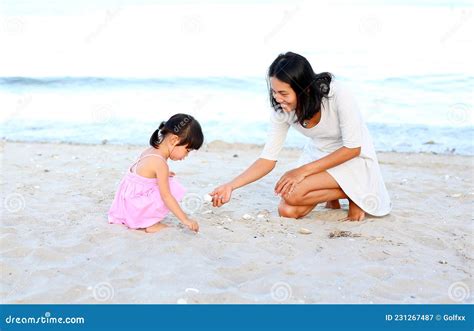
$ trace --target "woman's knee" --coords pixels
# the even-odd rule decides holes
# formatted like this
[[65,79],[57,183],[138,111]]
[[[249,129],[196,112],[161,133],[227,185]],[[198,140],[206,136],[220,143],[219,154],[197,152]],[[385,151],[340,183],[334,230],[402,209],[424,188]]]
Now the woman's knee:
[[297,207],[295,206],[290,205],[284,202],[281,202],[278,208],[278,212],[281,217],[292,218],[296,218],[300,217],[299,212]]
[[291,193],[286,195],[282,197],[282,198],[286,204],[292,206],[301,205],[302,200],[303,196],[300,194],[293,192]]
[[321,190],[317,191],[314,191],[303,194],[303,192],[293,192],[292,194],[284,196],[283,199],[286,203],[286,204],[294,206],[304,205],[308,204],[308,198],[310,198],[311,202],[312,203],[316,203],[325,202],[324,198],[324,194],[327,190]]
[[279,206],[278,204],[278,213],[281,217],[296,218],[296,208],[293,206],[289,205],[284,202],[281,202]]

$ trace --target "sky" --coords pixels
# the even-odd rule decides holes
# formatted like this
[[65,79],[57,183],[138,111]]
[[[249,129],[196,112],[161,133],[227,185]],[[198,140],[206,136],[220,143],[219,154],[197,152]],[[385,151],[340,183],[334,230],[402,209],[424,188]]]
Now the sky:
[[349,67],[352,74],[376,78],[381,77],[451,73],[463,73],[473,76],[470,61],[472,54],[473,9],[466,1],[402,2],[353,1],[207,1],[198,3],[193,1],[66,1],[52,0],[48,1],[0,0],[0,76],[52,77],[65,76],[129,77],[199,77],[218,76],[241,77],[264,77],[269,64],[280,53],[291,50],[307,57],[316,71],[346,72]]

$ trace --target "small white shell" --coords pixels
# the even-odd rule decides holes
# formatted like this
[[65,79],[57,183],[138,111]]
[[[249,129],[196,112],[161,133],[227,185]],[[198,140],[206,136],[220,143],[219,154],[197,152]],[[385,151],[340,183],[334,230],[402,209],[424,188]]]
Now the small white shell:
[[241,217],[245,220],[251,220],[254,218],[252,216],[248,214],[245,214]]
[[190,292],[199,293],[200,291],[198,289],[194,288],[186,288],[185,291],[186,293]]
[[304,228],[300,228],[298,232],[301,234],[310,234],[313,232],[308,229]]
[[212,200],[212,196],[208,194],[206,194],[203,196],[203,200],[206,202],[211,202]]

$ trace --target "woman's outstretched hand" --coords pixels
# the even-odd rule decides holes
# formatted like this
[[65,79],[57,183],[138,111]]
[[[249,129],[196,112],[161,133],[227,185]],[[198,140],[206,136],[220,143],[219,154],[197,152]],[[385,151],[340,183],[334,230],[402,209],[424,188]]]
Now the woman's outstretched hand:
[[220,186],[213,190],[210,194],[212,198],[212,203],[214,207],[220,207],[224,204],[230,201],[232,192],[232,186],[228,184],[225,184]]
[[295,189],[296,185],[300,183],[305,177],[304,173],[298,167],[285,173],[275,185],[275,194],[282,196],[289,194]]

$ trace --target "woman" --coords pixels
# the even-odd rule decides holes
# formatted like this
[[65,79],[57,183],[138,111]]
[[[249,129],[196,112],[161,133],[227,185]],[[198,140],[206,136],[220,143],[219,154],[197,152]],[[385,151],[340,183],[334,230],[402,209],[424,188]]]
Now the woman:
[[268,174],[275,166],[290,126],[310,138],[303,151],[298,167],[285,173],[275,185],[275,193],[282,197],[278,210],[280,216],[292,218],[304,217],[319,203],[326,202],[327,208],[340,208],[338,199],[349,199],[349,215],[343,220],[362,221],[367,213],[377,217],[387,215],[391,209],[391,202],[385,186],[371,138],[354,99],[347,89],[338,82],[334,82],[331,74],[327,73],[315,74],[309,62],[303,56],[290,52],[277,57],[270,67],[268,74],[270,93],[270,99],[274,112],[267,142],[260,157],[246,170],[231,181],[216,188],[211,194],[213,198],[213,205],[219,207],[230,200],[232,191],[257,180]]

